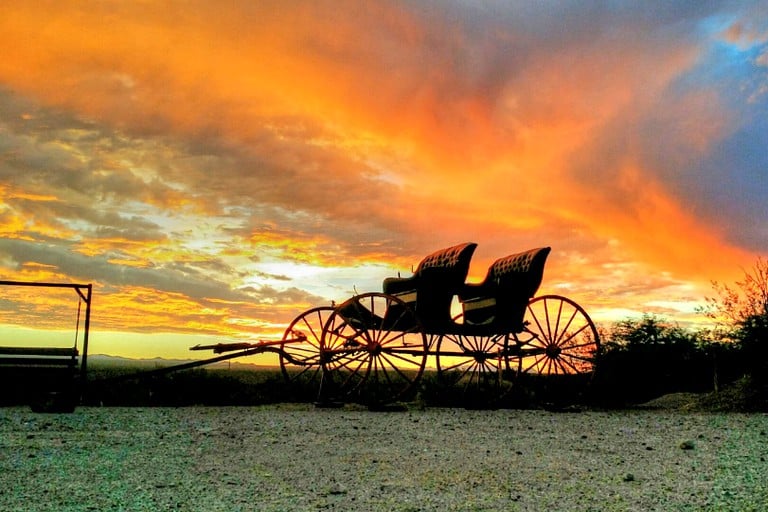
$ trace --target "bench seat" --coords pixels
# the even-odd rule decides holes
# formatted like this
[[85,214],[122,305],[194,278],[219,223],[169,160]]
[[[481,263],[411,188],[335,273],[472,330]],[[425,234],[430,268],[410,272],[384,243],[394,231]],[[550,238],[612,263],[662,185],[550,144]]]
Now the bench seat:
[[0,366],[70,366],[75,367],[78,363],[78,351],[74,348],[44,347],[0,347]]
[[529,300],[534,296],[542,281],[545,262],[552,248],[544,247],[513,254],[496,260],[490,267],[484,280],[476,284],[466,284],[459,293],[459,299],[462,304],[464,327],[471,332],[520,332],[523,328],[524,317]]
[[73,347],[34,347],[0,346],[0,383],[7,393],[0,393],[3,403],[21,398],[29,404],[33,410],[43,412],[70,412],[74,410],[77,399],[77,387],[79,364],[79,351]]
[[453,325],[450,309],[453,297],[457,295],[464,285],[469,269],[471,258],[478,244],[469,242],[436,251],[425,257],[418,265],[413,276],[405,278],[386,278],[383,283],[383,292],[397,297],[413,308],[426,333],[443,333]]

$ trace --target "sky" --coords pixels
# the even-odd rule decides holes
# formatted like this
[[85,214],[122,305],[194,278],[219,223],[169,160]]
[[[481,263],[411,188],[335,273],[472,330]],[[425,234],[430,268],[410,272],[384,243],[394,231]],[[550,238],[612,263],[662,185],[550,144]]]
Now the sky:
[[[408,274],[427,253],[463,242],[478,242],[468,280],[480,281],[495,258],[536,247],[552,246],[540,293],[560,294],[579,302],[600,326],[648,313],[690,326],[704,319],[696,310],[713,291],[711,281],[734,282],[768,247],[768,3],[757,1],[342,1],[74,1],[2,2],[0,11],[0,219],[0,280],[93,283],[90,352],[137,357],[191,357],[188,348],[198,343],[280,339],[287,324],[305,309],[381,288],[384,277]],[[78,301],[5,286],[0,319],[6,337],[73,330]]]

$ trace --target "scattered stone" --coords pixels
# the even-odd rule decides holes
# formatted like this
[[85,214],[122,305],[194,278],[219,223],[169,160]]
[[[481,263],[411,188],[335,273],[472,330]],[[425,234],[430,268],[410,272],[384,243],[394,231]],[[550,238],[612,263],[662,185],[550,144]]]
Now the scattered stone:
[[[18,406],[0,409],[0,510],[28,510],[31,503],[46,503],[63,510],[149,510],[247,510],[257,506],[272,510],[494,510],[519,509],[598,510],[636,506],[645,510],[768,510],[763,478],[768,470],[766,445],[768,417],[732,415],[701,416],[675,412],[598,411],[577,415],[555,415],[534,409],[476,413],[438,407],[418,414],[419,423],[407,414],[385,414],[346,409],[329,411],[306,405],[301,409],[267,406],[258,408],[198,407],[145,409],[80,407],[74,415],[55,417],[55,426],[45,433],[39,426],[47,419]],[[87,469],[89,490],[71,487],[72,469]],[[732,467],[747,462],[750,478],[742,471],[720,471],[725,463]],[[202,440],[203,452],[196,452],[194,443]],[[729,441],[743,432],[739,444]]]

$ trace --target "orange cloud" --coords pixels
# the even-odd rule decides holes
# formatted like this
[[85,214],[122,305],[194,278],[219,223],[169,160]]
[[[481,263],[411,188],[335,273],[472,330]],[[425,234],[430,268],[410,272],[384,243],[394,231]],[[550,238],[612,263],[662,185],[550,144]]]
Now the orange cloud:
[[[119,314],[103,318],[104,327],[119,329],[138,325],[235,336],[281,325],[294,307],[319,297],[317,289],[277,273],[263,280],[287,282],[284,288],[254,287],[246,292],[267,306],[249,310],[239,305],[242,283],[259,282],[258,255],[297,264],[327,268],[375,265],[407,269],[427,252],[462,240],[481,242],[471,274],[480,278],[493,258],[538,245],[555,246],[545,287],[579,289],[606,309],[620,310],[631,297],[648,302],[654,289],[680,295],[688,284],[729,275],[752,256],[728,237],[727,227],[684,186],[695,181],[696,166],[739,128],[715,86],[684,87],[682,78],[701,65],[707,47],[681,19],[679,33],[649,18],[595,10],[595,17],[576,16],[565,7],[557,23],[523,9],[445,4],[303,3],[265,2],[222,5],[194,2],[100,3],[84,8],[77,2],[8,3],[0,8],[0,45],[15,49],[0,60],[0,84],[14,96],[30,100],[0,127],[13,136],[0,150],[1,182],[18,182],[0,216],[4,236],[59,242],[72,267],[115,282],[109,300]],[[723,38],[760,41],[760,28],[734,26]],[[8,250],[21,260],[28,246],[13,246]],[[621,298],[609,300],[594,291],[609,289]],[[259,322],[226,321],[257,315]],[[221,300],[205,313],[205,299]],[[352,285],[329,283],[335,293]]]

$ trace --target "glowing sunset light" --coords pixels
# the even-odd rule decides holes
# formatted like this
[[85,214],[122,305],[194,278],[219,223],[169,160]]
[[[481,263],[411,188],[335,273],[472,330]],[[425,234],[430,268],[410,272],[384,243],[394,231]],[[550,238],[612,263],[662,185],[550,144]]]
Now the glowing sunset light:
[[[100,2],[84,8],[80,2],[7,2],[0,7],[0,43],[8,50],[0,61],[0,279],[94,283],[91,351],[133,357],[189,357],[189,345],[280,337],[291,320],[307,308],[343,301],[356,292],[380,291],[383,278],[409,272],[426,253],[463,242],[478,242],[468,279],[479,282],[496,258],[535,247],[552,246],[540,293],[564,293],[579,303],[601,324],[653,312],[689,326],[704,321],[695,310],[711,292],[710,281],[733,282],[768,246],[768,150],[768,11],[763,2],[620,2],[607,8],[598,1],[556,4],[444,1],[401,2],[196,2]],[[0,335],[32,327],[59,302],[45,296],[6,290]]]

